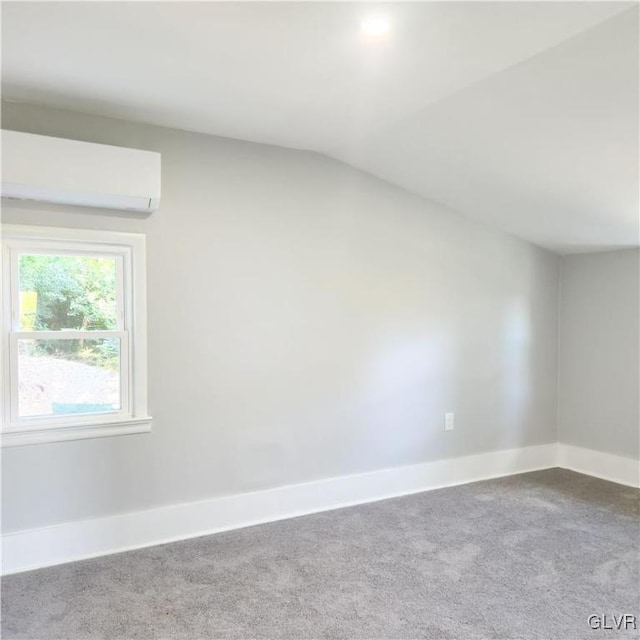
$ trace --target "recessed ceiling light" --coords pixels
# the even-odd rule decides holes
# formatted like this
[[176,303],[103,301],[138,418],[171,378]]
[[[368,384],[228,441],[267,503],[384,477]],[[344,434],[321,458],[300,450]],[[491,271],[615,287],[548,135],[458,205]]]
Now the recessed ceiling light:
[[379,15],[375,15],[369,17],[362,21],[361,26],[361,30],[366,36],[379,38],[387,35],[390,30],[390,24],[387,18]]

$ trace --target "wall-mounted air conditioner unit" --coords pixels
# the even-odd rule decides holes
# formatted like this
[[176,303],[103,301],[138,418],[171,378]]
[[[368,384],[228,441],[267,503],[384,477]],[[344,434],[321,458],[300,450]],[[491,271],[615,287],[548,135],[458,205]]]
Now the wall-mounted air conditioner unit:
[[145,212],[157,210],[160,200],[161,176],[161,158],[160,153],[11,131],[2,130],[2,197],[74,205]]

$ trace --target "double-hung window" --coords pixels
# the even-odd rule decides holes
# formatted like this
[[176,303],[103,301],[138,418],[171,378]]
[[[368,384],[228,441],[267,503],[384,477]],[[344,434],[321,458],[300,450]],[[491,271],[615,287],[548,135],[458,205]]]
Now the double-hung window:
[[147,406],[145,239],[139,234],[2,225],[3,268],[2,288],[3,406],[2,445],[7,446],[143,432],[151,429]]

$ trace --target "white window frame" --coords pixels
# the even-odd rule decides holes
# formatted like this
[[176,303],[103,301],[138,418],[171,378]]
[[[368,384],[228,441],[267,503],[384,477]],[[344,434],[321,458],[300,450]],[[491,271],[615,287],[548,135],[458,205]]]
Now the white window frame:
[[[2,304],[2,426],[0,440],[2,446],[15,446],[148,432],[151,428],[151,418],[147,413],[146,272],[145,236],[142,234],[15,225],[1,226],[2,234],[2,276],[1,280]],[[79,339],[119,338],[121,342],[120,361],[120,410],[106,413],[62,415],[56,416],[18,417],[18,339]],[[21,331],[19,324],[19,290],[18,255],[38,253],[80,255],[116,258],[118,317],[116,331]]]

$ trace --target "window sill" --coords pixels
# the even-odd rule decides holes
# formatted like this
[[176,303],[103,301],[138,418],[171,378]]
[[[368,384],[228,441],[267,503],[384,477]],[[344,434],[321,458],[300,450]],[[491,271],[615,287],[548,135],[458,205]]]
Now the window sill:
[[64,426],[48,427],[40,429],[5,431],[0,436],[0,443],[1,447],[23,446],[28,445],[60,442],[74,440],[118,436],[134,434],[147,433],[151,431],[151,417],[145,417],[108,422],[80,424],[70,426]]

